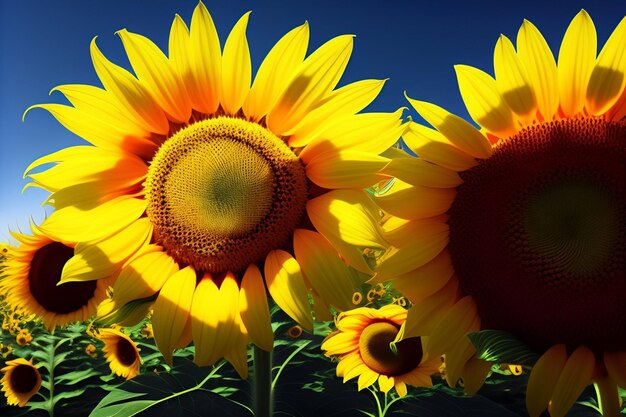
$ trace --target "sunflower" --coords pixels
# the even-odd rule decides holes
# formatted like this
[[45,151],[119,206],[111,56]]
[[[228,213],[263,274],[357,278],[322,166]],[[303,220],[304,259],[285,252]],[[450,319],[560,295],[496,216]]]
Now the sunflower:
[[344,383],[358,376],[358,390],[366,388],[378,381],[380,390],[387,393],[393,386],[401,397],[407,394],[407,384],[418,387],[432,387],[431,375],[437,373],[441,363],[440,357],[428,357],[423,354],[422,337],[406,338],[400,342],[393,343],[407,316],[407,310],[399,306],[390,304],[378,309],[362,307],[340,313],[336,321],[337,331],[332,333],[326,338],[321,347],[327,356],[337,357],[339,361],[337,365],[337,376],[343,377]]
[[39,391],[42,381],[40,373],[34,365],[32,359],[28,361],[22,358],[7,361],[5,367],[1,369],[3,376],[0,382],[2,386],[2,390],[5,394],[8,405],[18,405],[23,408],[29,400]]
[[[531,371],[526,397],[530,416],[539,416],[547,407],[552,416],[564,416],[588,383],[597,383],[605,415],[619,414],[618,386],[626,387],[626,268],[626,89],[626,18],[621,21],[596,58],[596,32],[592,21],[584,9],[573,19],[564,36],[557,63],[539,30],[526,20],[518,32],[517,48],[503,35],[497,41],[494,54],[495,79],[480,70],[464,65],[455,66],[461,94],[469,113],[481,130],[434,104],[408,99],[415,109],[434,129],[410,122],[402,139],[420,158],[398,157],[387,169],[399,178],[389,192],[376,198],[384,210],[394,216],[384,226],[389,241],[396,246],[381,257],[377,274],[393,279],[414,304],[405,325],[405,337],[428,335],[428,354],[446,354],[446,379],[453,386],[461,376],[468,391],[477,391],[490,369],[490,363],[479,359],[465,333],[488,329],[508,343],[517,338],[519,346],[541,354]],[[495,338],[484,346],[487,351],[501,349]]]
[[104,344],[103,351],[108,362],[112,372],[119,376],[126,378],[128,380],[133,378],[140,373],[141,359],[137,345],[129,336],[116,329],[109,328],[99,329],[99,338]]
[[387,248],[378,229],[377,210],[364,189],[386,177],[380,171],[389,161],[380,155],[401,136],[401,112],[357,114],[377,96],[385,80],[363,80],[335,89],[352,53],[353,35],[342,35],[327,42],[305,59],[309,30],[307,22],[284,35],[267,54],[251,85],[251,61],[246,34],[249,12],[242,16],[230,33],[222,50],[212,18],[201,2],[193,13],[190,29],[179,16],[174,19],[169,36],[169,57],[147,38],[122,29],[119,33],[135,75],[107,60],[92,40],[91,49],[93,63],[104,89],[79,84],[56,87],[73,105],[43,104],[32,106],[48,110],[61,124],[94,145],[68,148],[36,160],[26,171],[54,161],[55,167],[31,175],[32,184],[51,191],[50,203],[55,207],[44,230],[56,237],[84,242],[103,239],[107,244],[86,246],[75,263],[64,269],[63,281],[91,281],[122,265],[113,290],[113,311],[155,301],[153,323],[156,342],[168,361],[174,349],[194,340],[198,365],[214,364],[222,356],[233,362],[241,376],[247,373],[245,348],[249,339],[264,350],[271,351],[273,343],[265,286],[276,303],[305,329],[312,330],[311,295],[318,317],[331,306],[339,310],[349,309],[355,281],[372,270],[363,252]]
[[[32,234],[12,233],[13,237],[20,243],[17,247],[9,247],[0,283],[0,287],[9,305],[20,310],[27,314],[33,314],[41,318],[45,326],[50,330],[57,326],[62,326],[75,321],[82,321],[96,313],[97,306],[106,296],[106,288],[111,282],[111,277],[105,277],[100,281],[70,282],[59,285],[63,271],[74,254],[77,247],[76,243],[56,239],[46,234],[42,229],[45,225],[45,220],[41,226],[31,225]],[[29,342],[30,334],[21,339],[24,343]],[[19,325],[19,318],[10,321]]]
[[20,346],[24,346],[29,345],[33,338],[28,329],[23,329],[19,331],[19,332],[16,336],[16,343]]

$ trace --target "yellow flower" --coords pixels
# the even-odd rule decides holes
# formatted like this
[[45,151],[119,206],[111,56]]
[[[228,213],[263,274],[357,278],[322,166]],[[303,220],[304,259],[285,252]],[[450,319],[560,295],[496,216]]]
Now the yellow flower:
[[352,53],[353,35],[342,35],[327,42],[305,59],[309,35],[308,23],[291,30],[275,44],[259,68],[252,84],[251,60],[246,35],[248,12],[236,23],[221,50],[216,28],[206,7],[200,2],[193,13],[190,29],[178,15],[170,28],[169,57],[147,38],[124,30],[118,32],[136,76],[107,60],[92,40],[92,62],[105,89],[83,85],[65,85],[56,87],[73,105],[45,104],[34,106],[48,110],[60,123],[95,146],[70,147],[35,161],[26,171],[54,161],[55,167],[30,176],[34,185],[52,191],[53,211],[44,230],[57,238],[96,243],[79,247],[72,270],[65,269],[62,280],[91,281],[122,268],[113,290],[114,312],[127,304],[130,309],[155,298],[153,322],[156,343],[169,362],[174,349],[194,340],[198,365],[211,365],[223,356],[233,364],[241,376],[247,375],[246,346],[249,340],[269,352],[274,344],[265,287],[278,305],[306,330],[313,330],[309,293],[316,301],[317,318],[331,305],[340,311],[351,308],[354,276],[348,265],[369,275],[372,271],[363,256],[363,248],[386,249],[378,227],[375,207],[364,189],[389,176],[378,172],[390,160],[381,156],[401,135],[401,112],[357,114],[377,96],[385,80],[363,80],[335,89]]
[[96,346],[90,343],[90,344],[87,345],[85,349],[85,353],[92,358],[95,358],[97,355],[97,350]]
[[147,322],[141,330],[141,335],[145,338],[152,338],[154,337],[153,328],[152,324]]
[[11,232],[20,245],[9,249],[9,254],[0,283],[0,289],[7,294],[7,303],[18,310],[9,320],[8,327],[13,328],[19,323],[21,314],[33,314],[41,318],[45,326],[49,329],[76,321],[85,320],[96,312],[97,304],[105,298],[109,277],[99,281],[92,280],[88,281],[70,282],[65,281],[60,286],[62,271],[71,268],[76,248],[80,248],[82,245],[52,238],[43,231],[47,224],[45,220],[41,226],[31,225],[32,235]]
[[32,341],[32,337],[28,329],[23,329],[19,331],[19,332],[16,336],[16,341],[19,346],[23,346],[28,345]]
[[363,300],[363,296],[361,292],[357,291],[353,293],[352,299],[352,303],[355,305],[359,305]]
[[99,330],[99,337],[104,343],[103,351],[106,359],[113,373],[128,380],[134,377],[140,373],[141,360],[137,345],[131,338],[120,331],[115,329],[106,328]]
[[0,382],[2,386],[2,390],[5,394],[8,405],[19,405],[19,407],[24,407],[31,397],[36,394],[41,386],[42,379],[38,370],[33,364],[32,359],[28,361],[22,358],[7,361],[5,367],[1,369],[3,376]]
[[391,217],[384,225],[386,238],[394,247],[382,257],[376,271],[380,277],[393,278],[393,285],[414,303],[407,319],[405,337],[430,336],[426,350],[431,354],[446,354],[446,378],[452,386],[462,377],[467,392],[476,392],[491,368],[489,363],[477,359],[466,334],[487,328],[510,333],[530,348],[543,354],[531,371],[526,398],[530,416],[539,416],[547,407],[552,416],[564,416],[587,384],[594,382],[599,386],[605,415],[617,415],[619,409],[618,386],[626,388],[626,333],[618,330],[626,327],[626,250],[626,120],[626,17],[621,21],[596,57],[596,32],[590,16],[583,10],[573,19],[564,36],[556,62],[540,31],[526,20],[517,35],[517,48],[503,34],[497,41],[494,54],[495,79],[481,70],[463,65],[456,66],[460,91],[469,113],[481,130],[434,104],[408,99],[415,109],[434,129],[410,122],[402,139],[420,158],[398,157],[385,170],[398,178],[390,190],[375,199]]
[[7,358],[13,351],[13,347],[10,345],[5,345],[1,343],[0,344],[0,356],[2,356],[2,358]]
[[341,313],[336,321],[337,331],[330,334],[322,344],[322,348],[327,356],[338,356],[337,376],[343,377],[344,383],[358,376],[358,389],[360,390],[374,384],[377,380],[381,391],[386,393],[394,386],[400,397],[407,394],[407,384],[418,387],[432,387],[431,375],[437,373],[441,362],[440,357],[428,357],[423,354],[422,338],[407,338],[400,342],[396,342],[392,350],[392,344],[397,338],[399,329],[405,321],[407,312],[404,308],[394,305],[386,305],[379,310],[363,307]]

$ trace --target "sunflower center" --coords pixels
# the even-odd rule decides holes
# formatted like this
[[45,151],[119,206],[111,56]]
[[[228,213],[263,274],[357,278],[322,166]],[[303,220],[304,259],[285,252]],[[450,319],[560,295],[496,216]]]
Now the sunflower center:
[[22,364],[17,366],[12,370],[10,382],[11,387],[14,392],[23,394],[28,393],[33,390],[36,386],[38,381],[38,377],[37,372],[35,368],[29,365]]
[[148,215],[155,227],[156,238],[177,261],[191,265],[197,270],[219,273],[243,271],[250,264],[262,260],[268,252],[281,246],[290,236],[303,215],[307,198],[307,179],[303,164],[283,140],[258,124],[232,117],[218,117],[197,122],[177,132],[162,145],[150,165],[145,187],[148,204]]
[[132,365],[136,360],[137,355],[135,346],[127,340],[123,338],[119,338],[116,347],[115,354],[118,360],[123,366],[128,367]]
[[534,349],[544,349],[556,343],[564,343],[572,348],[585,344],[597,352],[626,349],[626,333],[617,329],[626,329],[626,230],[626,123],[605,121],[600,119],[577,119],[550,122],[526,128],[496,148],[492,156],[461,174],[464,183],[457,188],[457,195],[449,212],[450,248],[453,264],[463,290],[475,298],[483,326],[511,332]]
[[395,344],[395,351],[391,349],[390,343],[395,339],[399,329],[396,325],[390,322],[383,321],[371,324],[362,331],[359,341],[359,349],[363,362],[371,369],[380,374],[389,376],[400,375],[407,373],[418,367],[422,359],[422,348],[420,338],[409,338]]
[[93,297],[98,281],[71,282],[58,285],[64,265],[74,254],[74,249],[56,241],[42,247],[36,251],[31,261],[28,276],[30,292],[35,300],[47,311],[59,314],[65,314],[78,310],[87,304]]

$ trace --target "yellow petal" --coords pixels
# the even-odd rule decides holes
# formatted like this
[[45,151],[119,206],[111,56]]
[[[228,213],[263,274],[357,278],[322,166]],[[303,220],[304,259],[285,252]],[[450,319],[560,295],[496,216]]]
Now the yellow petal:
[[183,82],[183,85],[187,86],[187,82],[192,82],[190,79],[191,75],[190,62],[190,43],[189,30],[186,24],[180,16],[176,14],[171,26],[168,45],[168,49],[169,61],[173,69],[178,75]]
[[121,271],[113,287],[113,299],[118,308],[132,301],[153,296],[162,288],[165,283],[173,274],[179,270],[178,266],[170,256],[162,251],[146,252],[138,256],[131,260]]
[[286,34],[277,42],[266,56],[258,70],[247,98],[243,106],[244,112],[248,117],[258,120],[268,113],[290,82],[296,70],[304,60],[307,48],[310,30],[306,21],[303,25],[295,28]]
[[586,93],[590,75],[595,63],[597,48],[597,36],[593,22],[585,10],[581,10],[572,21],[568,27],[561,44],[558,57],[558,74],[560,107],[566,117],[572,116],[581,111],[585,104]]
[[379,376],[379,374],[371,370],[367,369],[359,376],[358,381],[358,389],[359,391],[375,383]]
[[[603,114],[613,106],[617,105],[618,99],[625,94],[626,80],[626,48],[623,47],[626,42],[626,16],[620,22],[607,41],[599,55],[590,77],[586,95],[587,103],[587,107],[591,114],[596,115]],[[622,109],[626,108],[622,101]]]
[[190,64],[192,75],[187,83],[187,88],[194,108],[206,114],[213,114],[217,109],[220,102],[220,92],[222,61],[220,43],[216,28],[210,15],[203,3],[199,2],[192,16],[190,34]]
[[436,216],[445,213],[450,207],[456,195],[455,189],[451,188],[436,188],[411,185],[396,178],[391,188],[383,194],[374,195],[374,201],[386,212],[404,219],[421,219]]
[[[227,354],[239,337],[240,329],[237,321],[239,293],[237,282],[232,274],[228,273],[222,282],[219,290],[209,275],[205,275],[196,288],[191,307],[192,331],[196,352],[194,362],[201,366],[212,365]],[[206,308],[211,304],[213,308]]]
[[322,344],[321,349],[327,351],[325,355],[342,355],[357,351],[359,347],[359,334],[355,332],[337,332],[326,338]]
[[389,392],[394,386],[394,378],[392,375],[391,377],[384,375],[380,375],[379,380],[378,378],[378,383],[381,391],[385,393]]
[[[497,136],[506,137],[513,135],[516,131],[512,112],[508,105],[499,92],[496,82],[493,78],[481,70],[465,65],[455,65],[455,69],[457,76],[460,91],[467,109],[474,121],[488,130]],[[438,131],[443,131],[439,127]],[[441,132],[448,136],[445,132]]]
[[280,250],[273,250],[267,256],[265,263],[265,278],[269,292],[278,306],[297,322],[307,331],[313,331],[313,324],[310,305],[302,271],[298,262],[291,255],[284,251]]
[[531,22],[524,20],[517,37],[517,48],[519,58],[526,70],[537,101],[537,107],[544,120],[551,121],[558,108],[559,103],[558,88],[558,76],[556,63],[548,45],[539,31]]
[[118,32],[121,38],[130,62],[137,77],[142,84],[150,93],[162,109],[166,112],[170,119],[178,123],[187,122],[191,115],[191,103],[184,85],[177,72],[171,67],[167,57],[152,41],[141,35],[131,33],[124,29]]
[[447,352],[462,338],[466,338],[466,334],[470,331],[473,323],[477,316],[476,308],[476,304],[471,296],[466,296],[457,302],[454,306],[450,307],[448,311],[434,327],[428,341],[427,349],[430,355],[438,356]]
[[91,43],[90,49],[94,67],[105,89],[113,94],[126,111],[134,117],[146,130],[160,134],[167,134],[169,130],[169,123],[162,109],[152,97],[146,87],[126,70],[108,61],[98,48],[94,38]]
[[461,376],[463,380],[465,392],[469,395],[474,395],[480,388],[483,384],[491,369],[492,364],[491,363],[475,357],[471,357],[463,369]]
[[424,265],[434,259],[447,245],[449,238],[449,228],[446,222],[427,219],[406,222],[403,226],[396,229],[392,232],[388,232],[385,237],[392,245],[388,251],[378,261],[376,272],[382,277],[392,278],[409,272]]
[[441,289],[453,275],[454,271],[449,253],[445,248],[442,252],[429,262],[418,268],[401,275],[392,278],[392,286],[413,303],[418,303],[427,297]]
[[224,356],[225,359],[232,364],[241,379],[246,380],[248,377],[248,349],[249,338],[245,327],[239,315],[236,315],[234,325],[234,335],[230,344],[230,346]]
[[608,376],[598,378],[594,378],[594,383],[598,397],[598,405],[603,416],[618,416],[620,413],[622,402],[618,386],[615,381]]
[[472,157],[454,145],[441,133],[435,130],[413,122],[409,122],[402,136],[403,140],[411,150],[417,154],[421,159],[449,169],[455,171],[460,172],[477,165],[477,161]]
[[153,309],[152,321],[155,341],[159,349],[163,355],[167,363],[171,365],[172,361],[172,352],[178,344],[184,332],[185,327],[189,317],[194,292],[196,283],[196,271],[190,266],[188,266],[172,274],[163,286],[155,303]]
[[524,125],[530,124],[535,115],[537,106],[535,96],[525,69],[519,59],[512,43],[506,36],[500,35],[494,51],[494,68],[496,83],[499,90],[503,98],[514,113],[521,117]]
[[398,394],[401,398],[406,396],[407,394],[408,393],[406,384],[403,382],[396,382],[395,385],[396,390]]
[[387,177],[379,172],[390,161],[386,158],[366,152],[354,151],[340,151],[317,155],[310,160],[306,167],[306,171],[308,178],[321,187],[329,189],[348,188],[368,188],[379,182]]
[[443,288],[434,294],[422,301],[413,305],[407,312],[406,320],[401,329],[402,335],[402,339],[429,335],[434,327],[448,310],[455,303],[458,286],[456,279],[452,279]]
[[56,240],[76,242],[98,240],[108,237],[124,228],[139,218],[146,208],[146,200],[122,196],[105,202],[95,207],[69,206],[56,210],[50,215],[41,229],[45,233]]
[[247,96],[250,89],[251,77],[251,59],[246,34],[246,29],[250,12],[246,12],[239,20],[233,28],[225,43],[222,61],[222,91],[221,103],[225,111],[233,115],[237,113],[242,106]]
[[313,110],[300,122],[293,128],[292,135],[289,139],[289,145],[295,147],[301,147],[306,145],[313,139],[323,133],[333,122],[337,123],[342,117],[353,115],[359,112],[372,102],[380,92],[386,80],[362,80],[342,87],[334,91],[327,97],[323,99],[319,106]]
[[348,310],[353,306],[351,300],[355,290],[351,274],[347,265],[342,262],[333,246],[321,234],[308,230],[296,229],[294,233],[294,250],[296,259],[300,265],[304,274],[313,287],[325,301],[329,303],[339,311]]
[[608,372],[609,376],[621,387],[626,387],[626,352],[604,352],[604,362]]
[[353,35],[341,35],[327,42],[319,48],[304,61],[299,71],[294,77],[274,107],[267,116],[267,124],[270,130],[280,135],[290,130],[317,105],[319,101],[332,91],[338,82],[347,64],[352,51]]
[[330,321],[334,318],[330,311],[330,307],[327,302],[323,299],[321,297],[314,289],[311,289],[311,294],[313,298],[314,316],[315,321],[319,322],[326,321]]
[[358,353],[354,354],[351,354],[343,356],[337,365],[336,372],[337,377],[343,377],[347,372],[355,368],[357,365],[362,364],[362,360],[359,354]]
[[579,346],[571,355],[565,364],[554,389],[550,403],[549,410],[552,417],[564,417],[581,394],[584,388],[592,382],[592,375],[595,365],[595,360],[593,352],[585,346]]
[[312,140],[302,151],[299,156],[306,163],[315,156],[329,152],[335,152],[343,150],[355,150],[379,155],[388,149],[397,142],[404,129],[401,118],[404,109],[400,109],[393,113],[365,113],[353,115],[342,118],[335,123],[331,123],[321,134]]
[[140,248],[149,244],[152,234],[153,228],[149,218],[141,218],[108,238],[96,243],[78,243],[74,250],[75,255],[66,262],[63,268],[60,282],[95,280],[108,277],[113,274]]
[[421,116],[441,133],[453,144],[468,155],[478,158],[486,158],[490,156],[492,152],[492,148],[486,137],[470,124],[461,118],[455,115],[450,113],[444,109],[431,103],[416,100],[406,97],[410,103]]
[[526,407],[531,417],[537,417],[546,409],[551,398],[560,375],[567,360],[567,353],[564,345],[561,344],[553,346],[542,355],[533,367],[529,377],[526,395]]
[[104,149],[91,146],[74,146],[50,154],[36,160],[27,167],[26,173],[47,163],[56,163],[56,165],[42,172],[28,175],[37,185],[49,191],[54,191],[77,184],[88,183],[96,183],[102,190],[103,194],[126,189],[142,182],[147,172],[147,167],[144,161],[134,155],[111,149]]
[[456,171],[430,163],[420,158],[408,157],[400,157],[391,159],[386,167],[381,172],[397,178],[409,184],[440,188],[453,188],[461,184],[462,180]]
[[269,352],[273,349],[273,345],[274,339],[265,287],[261,273],[256,265],[251,264],[247,269],[242,279],[239,300],[241,318],[254,344]]
[[450,387],[455,387],[467,362],[477,352],[468,337],[460,339],[445,355],[445,377],[446,381]]

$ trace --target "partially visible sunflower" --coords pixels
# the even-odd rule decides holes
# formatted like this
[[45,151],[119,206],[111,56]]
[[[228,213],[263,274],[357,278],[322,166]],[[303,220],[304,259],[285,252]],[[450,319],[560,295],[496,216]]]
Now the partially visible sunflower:
[[490,364],[477,358],[466,333],[492,328],[499,337],[482,342],[487,352],[499,349],[496,340],[511,342],[510,335],[522,342],[520,349],[529,348],[541,354],[530,375],[526,397],[530,416],[539,416],[547,407],[552,416],[564,416],[586,386],[594,381],[599,389],[604,415],[619,415],[618,386],[626,387],[626,130],[626,17],[619,23],[596,58],[596,32],[590,16],[583,10],[573,19],[563,38],[557,63],[538,29],[525,20],[517,36],[517,48],[502,34],[494,51],[495,78],[473,67],[456,65],[459,87],[469,113],[481,129],[433,104],[409,99],[416,111],[437,130],[410,122],[402,139],[420,158],[397,158],[387,169],[399,178],[389,192],[376,198],[384,211],[396,216],[384,226],[389,241],[397,246],[384,255],[377,269],[378,275],[396,280],[414,303],[406,322],[405,337],[429,335],[426,350],[433,355],[446,354],[446,377],[453,386],[461,376],[470,392],[478,389],[490,369]]
[[21,329],[16,336],[16,343],[20,346],[24,346],[30,344],[33,338],[28,329]]
[[42,380],[39,371],[34,365],[32,359],[28,361],[22,358],[7,361],[5,367],[1,369],[3,376],[0,382],[2,389],[7,399],[8,405],[18,405],[23,408],[27,403],[40,389]]
[[139,354],[139,349],[134,341],[127,335],[118,330],[109,328],[99,329],[99,338],[104,344],[103,350],[106,359],[113,373],[128,380],[133,378],[139,374],[141,365],[141,358]]
[[441,357],[428,357],[424,354],[421,337],[406,338],[400,342],[393,343],[407,316],[407,311],[398,305],[387,305],[378,310],[373,308],[363,307],[340,313],[336,321],[337,330],[329,335],[321,346],[327,356],[338,357],[337,376],[343,377],[344,383],[358,376],[358,389],[360,390],[378,382],[381,391],[387,393],[393,386],[401,397],[407,394],[407,385],[419,387],[432,387],[431,375],[437,374],[441,363]]
[[9,246],[2,278],[0,276],[0,288],[10,306],[26,314],[33,314],[41,318],[44,324],[49,330],[76,321],[83,321],[96,313],[98,304],[106,298],[106,288],[111,282],[111,276],[105,276],[101,281],[93,281],[61,283],[62,272],[70,259],[74,256],[76,247],[80,248],[82,245],[53,238],[46,234],[41,227],[45,227],[45,220],[41,226],[31,225],[32,235],[11,233],[20,244],[15,247]]
[[363,255],[365,249],[382,250],[387,247],[377,228],[377,210],[364,190],[387,176],[379,172],[389,159],[380,155],[401,136],[401,112],[357,114],[379,94],[385,80],[363,80],[335,89],[352,53],[353,35],[343,35],[330,40],[305,59],[309,34],[307,23],[290,31],[275,44],[259,68],[253,83],[246,29],[250,13],[240,17],[222,48],[212,18],[202,2],[197,5],[189,28],[179,16],[174,19],[169,36],[169,57],[147,38],[124,30],[118,32],[136,76],[107,60],[92,40],[91,47],[92,62],[105,89],[83,85],[65,85],[56,87],[73,105],[45,104],[34,106],[48,110],[61,124],[94,145],[68,148],[36,160],[25,172],[52,161],[58,165],[31,176],[33,184],[53,192],[51,202],[55,208],[44,230],[57,238],[86,242],[104,239],[107,243],[84,247],[64,270],[63,281],[89,282],[107,275],[112,268],[123,267],[113,289],[113,311],[155,301],[153,321],[156,344],[169,361],[174,348],[194,340],[197,364],[208,365],[225,356],[243,377],[247,374],[246,347],[249,340],[268,352],[274,346],[265,286],[278,305],[306,330],[312,330],[311,295],[319,315],[331,305],[340,311],[350,308],[358,272],[373,273]]

